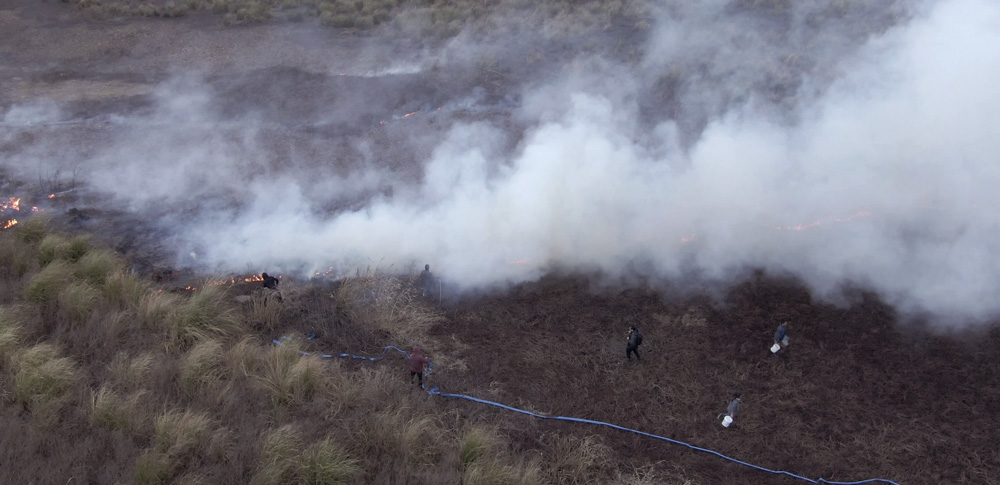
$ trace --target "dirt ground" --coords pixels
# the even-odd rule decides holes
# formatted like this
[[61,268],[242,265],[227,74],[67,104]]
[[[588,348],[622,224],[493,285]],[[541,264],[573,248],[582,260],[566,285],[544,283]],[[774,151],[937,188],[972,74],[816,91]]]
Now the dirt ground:
[[[1000,329],[993,325],[964,335],[943,335],[900,320],[891,308],[866,292],[858,292],[852,304],[842,308],[815,302],[801,284],[760,273],[714,297],[702,292],[663,285],[627,288],[594,287],[586,277],[553,275],[497,295],[470,296],[434,303],[446,314],[445,322],[432,328],[426,346],[436,366],[429,380],[444,392],[465,394],[549,415],[605,421],[705,447],[760,466],[833,482],[883,478],[906,484],[1000,483],[1000,456],[993,419],[1000,408]],[[228,28],[208,13],[180,19],[93,19],[64,3],[6,0],[0,8],[0,107],[46,98],[67,104],[81,120],[96,117],[111,108],[124,113],[146,109],[147,98],[177,65],[200,68],[229,101],[223,108],[238,114],[249,98],[279,99],[260,93],[264,82],[291,101],[256,105],[273,123],[273,141],[281,148],[317,133],[337,133],[310,149],[344,148],[351,137],[370,136],[376,122],[472,93],[476,71],[435,71],[422,75],[369,78],[333,75],[343,66],[381,60],[400,52],[401,45],[377,44],[320,27],[275,25]],[[602,427],[537,419],[466,401],[441,399],[439,406],[453,408],[466,417],[500,423],[515,450],[530,450],[552,430],[597,437],[624,469],[641,468],[682,474],[695,483],[797,483],[793,478],[768,474],[676,445]],[[100,232],[149,272],[155,271],[162,233],[130,233],[128,214],[97,208],[81,197],[57,207],[62,211],[81,208],[67,218],[72,228]],[[366,114],[342,120],[319,113],[318,105],[341,103],[373,82],[398,95],[356,108]],[[290,328],[276,329],[274,337],[291,330],[318,331],[316,350],[370,352],[338,337],[325,315],[314,315]],[[416,123],[377,132],[398,147],[422,130],[435,133],[453,118],[492,115],[460,113],[448,118],[425,117]],[[782,320],[792,321],[791,346],[780,358],[767,352],[776,324]],[[645,336],[641,362],[625,361],[625,332],[630,324],[637,324]],[[717,419],[734,393],[742,393],[742,411],[733,428],[723,428]],[[387,156],[401,171],[414,170],[411,160],[429,152],[428,146],[403,145],[399,157]],[[73,141],[94,135],[85,127],[52,134]],[[338,163],[349,170],[352,158],[346,155]]]

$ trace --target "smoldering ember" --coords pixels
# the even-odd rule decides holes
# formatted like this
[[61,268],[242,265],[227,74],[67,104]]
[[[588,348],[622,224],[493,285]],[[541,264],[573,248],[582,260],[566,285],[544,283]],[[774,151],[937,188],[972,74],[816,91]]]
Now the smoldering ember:
[[992,419],[1000,405],[999,201],[1000,122],[1000,5],[988,0],[495,1],[325,0],[6,0],[0,4],[0,427],[0,483],[442,483],[779,484],[783,483],[1000,484],[1000,460]]

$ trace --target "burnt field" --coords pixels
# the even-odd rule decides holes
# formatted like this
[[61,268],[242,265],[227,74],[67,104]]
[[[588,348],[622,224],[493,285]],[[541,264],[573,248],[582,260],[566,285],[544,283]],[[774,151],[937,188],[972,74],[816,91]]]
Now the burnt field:
[[[302,358],[293,351],[377,355],[388,346],[421,346],[434,363],[427,385],[540,414],[605,422],[695,445],[767,469],[836,482],[883,479],[902,484],[998,483],[1000,455],[992,419],[1000,408],[1000,330],[996,292],[996,140],[989,136],[1000,101],[982,82],[1000,66],[991,29],[954,20],[998,13],[985,2],[800,2],[623,2],[612,12],[555,2],[500,2],[461,21],[443,22],[466,4],[430,5],[394,2],[383,26],[341,28],[309,13],[341,8],[340,3],[255,2],[273,15],[250,20],[235,1],[213,7],[190,1],[166,17],[150,6],[13,0],[0,11],[0,228],[3,296],[0,300],[0,430],[26,439],[0,447],[0,477],[12,483],[440,483],[791,484],[802,480],[748,467],[680,445],[598,425],[542,419],[463,399],[428,394],[407,385],[403,360],[393,351],[384,361]],[[21,388],[34,351],[74,365],[73,381],[48,408]],[[347,456],[342,476],[286,465],[268,444],[290,428],[304,457]],[[165,430],[180,413],[202,415],[203,437],[187,442]],[[185,330],[183,312],[207,301],[220,328]],[[284,301],[277,303],[254,280],[263,270],[281,276]],[[625,361],[625,333],[631,324],[642,329],[641,361]],[[791,321],[791,345],[778,356],[768,352],[776,325]],[[439,281],[435,292],[422,298],[413,285],[425,262]],[[90,277],[80,257],[88,252],[109,257],[107,275]],[[117,396],[122,420],[101,421],[99,397]],[[741,412],[731,428],[719,419],[734,393],[742,394]],[[140,289],[123,296],[106,281],[134,280]],[[388,14],[362,1],[356,10],[379,20]],[[436,18],[421,34],[396,26]],[[295,337],[287,353],[269,343],[284,336]]]

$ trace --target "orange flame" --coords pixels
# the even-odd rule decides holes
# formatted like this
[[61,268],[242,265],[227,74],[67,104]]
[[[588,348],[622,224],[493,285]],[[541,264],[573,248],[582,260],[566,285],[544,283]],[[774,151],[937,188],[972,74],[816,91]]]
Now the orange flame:
[[49,195],[48,196],[49,199],[53,199],[57,196],[55,194],[51,194]]
[[6,223],[1,229],[7,229],[14,226],[15,225],[19,222],[15,219],[11,219],[6,222]]
[[419,113],[419,110],[414,112],[408,113],[403,115],[402,118],[407,118],[416,114]]
[[20,205],[21,198],[10,197],[6,202],[0,202],[0,210],[4,210],[11,209],[16,211],[20,211],[19,203]]

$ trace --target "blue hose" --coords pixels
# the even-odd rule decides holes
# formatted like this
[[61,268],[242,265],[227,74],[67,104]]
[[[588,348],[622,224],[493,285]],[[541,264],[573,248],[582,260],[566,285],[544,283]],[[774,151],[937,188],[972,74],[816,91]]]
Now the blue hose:
[[[880,482],[895,485],[901,485],[891,480],[879,478],[848,482],[829,481],[822,478],[812,479],[786,471],[774,470],[739,460],[722,454],[716,451],[700,447],[677,440],[605,422],[580,418],[559,416],[547,416],[495,402],[460,394],[443,393],[436,385],[428,390],[428,395],[464,399],[497,407],[510,411],[542,419],[549,419],[597,425],[633,433],[687,447],[693,450],[710,454],[735,463],[768,473],[787,476],[815,484],[844,485],[857,485]],[[314,354],[298,350],[301,355],[315,355],[322,358],[345,357],[373,361],[383,360],[389,349],[397,350],[409,359],[408,353],[394,346],[388,346],[383,351],[380,357],[368,357],[345,353],[339,354]],[[293,340],[288,336],[273,340],[276,345],[283,345],[283,341]],[[434,368],[431,362],[425,376]]]

